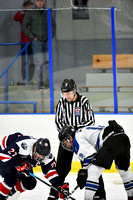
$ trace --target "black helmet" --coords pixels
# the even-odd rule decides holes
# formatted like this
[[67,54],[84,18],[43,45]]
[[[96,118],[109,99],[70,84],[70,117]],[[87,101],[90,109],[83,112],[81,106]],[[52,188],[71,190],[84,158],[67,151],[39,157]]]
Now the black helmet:
[[39,139],[38,139],[34,145],[34,150],[32,151],[35,153],[33,153],[35,157],[36,152],[37,153],[43,156],[44,157],[48,155],[50,153],[51,149],[50,143],[48,139],[46,138],[41,138]]
[[64,92],[69,92],[74,90],[75,88],[76,90],[76,85],[74,80],[72,79],[64,79],[64,81],[63,81],[61,86],[61,90],[62,94]]
[[65,140],[70,139],[70,135],[71,136],[74,138],[75,133],[75,129],[71,126],[65,125],[67,126],[62,127],[62,128],[59,132],[59,136],[58,134],[59,139],[61,142],[62,147],[67,150],[69,151],[73,151],[73,147],[71,148],[72,147],[67,147],[64,142]]

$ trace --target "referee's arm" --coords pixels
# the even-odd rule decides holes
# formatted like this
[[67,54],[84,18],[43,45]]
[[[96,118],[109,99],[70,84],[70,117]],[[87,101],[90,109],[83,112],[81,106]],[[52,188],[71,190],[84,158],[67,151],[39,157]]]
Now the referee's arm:
[[63,121],[63,116],[61,106],[61,102],[60,100],[57,104],[56,109],[55,121],[56,127],[58,131],[66,124],[63,123],[64,119]]

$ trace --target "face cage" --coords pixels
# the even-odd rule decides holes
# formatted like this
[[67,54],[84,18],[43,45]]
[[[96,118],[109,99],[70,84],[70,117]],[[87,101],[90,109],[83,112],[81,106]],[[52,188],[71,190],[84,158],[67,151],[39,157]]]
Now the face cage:
[[61,141],[61,144],[64,149],[68,151],[73,152],[73,147],[67,147],[65,143],[63,142],[67,139],[65,139]]
[[33,159],[34,159],[38,162],[44,162],[42,161],[46,158],[45,157],[44,155],[43,159],[36,157],[36,155],[34,154],[38,153],[34,150],[33,151]]

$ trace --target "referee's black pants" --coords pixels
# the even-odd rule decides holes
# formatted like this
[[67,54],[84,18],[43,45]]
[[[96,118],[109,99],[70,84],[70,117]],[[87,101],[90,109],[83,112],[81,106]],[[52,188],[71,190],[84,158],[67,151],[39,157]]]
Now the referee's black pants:
[[63,183],[66,177],[70,171],[71,169],[71,165],[73,156],[73,152],[65,150],[62,146],[61,143],[60,143],[58,151],[57,160],[57,164],[56,168],[62,183]]

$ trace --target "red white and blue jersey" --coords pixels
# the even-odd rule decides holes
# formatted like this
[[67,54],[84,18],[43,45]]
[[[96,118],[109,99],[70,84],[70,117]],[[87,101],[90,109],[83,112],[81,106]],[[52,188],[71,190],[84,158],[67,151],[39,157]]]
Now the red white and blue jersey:
[[[41,166],[42,170],[42,171],[47,179],[50,181],[53,186],[58,187],[60,184],[60,180],[56,170],[56,164],[54,156],[51,153],[42,160],[44,161],[39,162],[34,159],[33,156],[33,147],[37,139],[32,137],[23,135],[20,133],[15,133],[4,137],[1,142],[0,145],[0,168],[5,166],[5,169],[8,171],[5,173],[9,173],[8,172],[9,167],[10,169],[14,167],[16,168],[19,166],[21,166],[24,161],[32,166],[32,167]],[[0,172],[2,171],[1,169]]]

